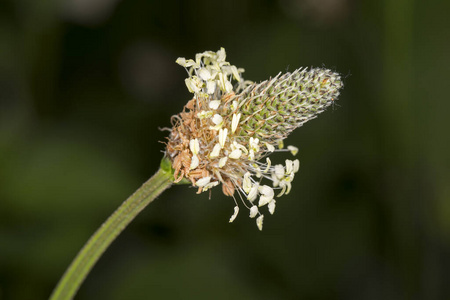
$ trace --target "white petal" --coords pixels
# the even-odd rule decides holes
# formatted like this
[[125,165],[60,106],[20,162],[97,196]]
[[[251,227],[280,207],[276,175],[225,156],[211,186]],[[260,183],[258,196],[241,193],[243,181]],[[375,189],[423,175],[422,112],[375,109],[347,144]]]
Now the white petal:
[[255,158],[255,154],[254,150],[250,150],[248,157],[249,160],[253,161]]
[[221,72],[219,73],[218,74],[219,80],[217,82],[219,86],[222,91],[225,91],[226,89],[225,85],[227,81],[226,76]]
[[277,187],[278,186],[280,181],[276,175],[275,172],[272,171],[271,176],[271,180],[272,178],[273,184],[272,182],[273,187]]
[[298,152],[298,148],[294,146],[287,146],[287,148],[291,153],[294,157]]
[[221,167],[225,166],[226,163],[228,158],[226,157],[222,157],[219,161],[219,168],[223,168]]
[[270,202],[273,198],[274,196],[274,192],[272,188],[266,185],[265,185],[258,187],[258,191],[262,194],[258,203],[258,206],[263,206]]
[[194,154],[191,159],[190,169],[192,170],[193,169],[197,168],[199,164],[199,157],[198,159],[197,155]]
[[218,185],[220,183],[217,181],[213,181],[215,182],[211,182],[207,184],[203,187],[203,192],[208,190],[209,189]]
[[264,195],[262,195],[261,194],[260,199],[258,203],[258,206],[261,207],[267,204],[272,200],[273,200],[273,197],[269,197]]
[[197,112],[197,117],[200,119],[209,118],[213,116],[213,112],[211,111],[202,111],[198,113]]
[[238,108],[238,101],[234,100],[231,105],[231,110],[234,111]]
[[230,223],[234,221],[237,216],[239,211],[239,207],[237,206],[235,206],[234,209],[234,213],[231,217],[229,221]]
[[272,214],[273,214],[275,210],[276,201],[275,200],[271,200],[273,201],[270,201],[268,205],[268,209],[271,215]]
[[271,165],[271,161],[269,157],[266,158],[267,165],[266,169],[262,172],[264,173],[267,173],[269,170]]
[[259,185],[257,182],[256,185],[255,183],[248,194],[247,199],[252,202],[256,199],[258,191],[258,187]]
[[293,165],[294,163],[293,169],[294,173],[297,173],[299,169],[300,165],[300,163],[298,159],[296,159],[295,161],[294,159]]
[[194,60],[190,59],[189,59],[185,61],[185,67],[191,67],[191,66],[195,68],[199,68],[199,64],[197,64]]
[[209,107],[210,108],[212,109],[215,110],[220,106],[221,102],[220,100],[212,100],[211,102],[210,100]]
[[179,57],[178,59],[177,57],[176,63],[184,67],[186,67],[186,59],[183,57]]
[[287,186],[286,195],[289,194],[290,191],[292,186],[290,182],[287,182],[286,185]]
[[263,225],[263,223],[264,215],[260,215],[256,220],[256,223],[259,230],[262,231]]
[[232,121],[232,130],[231,130],[233,134],[235,132],[239,123],[239,121],[241,116],[240,112],[239,114],[233,114]]
[[209,177],[206,177],[202,178],[195,183],[196,186],[201,187],[205,186],[210,182],[211,178],[212,177],[207,176]]
[[224,48],[222,47],[221,46],[220,50],[217,51],[217,60],[218,62],[222,62],[225,61],[226,57],[226,53]]
[[276,196],[279,197],[280,197],[285,194],[285,193],[287,186],[285,181],[281,181],[280,183],[280,187],[282,187],[282,188],[281,192]]
[[268,196],[273,197],[274,195],[273,187],[272,189],[270,186],[264,185],[263,186],[259,186],[258,191],[262,194],[266,196]]
[[197,87],[193,81],[192,78],[186,78],[185,81],[185,83],[189,91],[189,92],[194,93],[198,93],[196,92],[200,91],[200,88]]
[[250,137],[249,143],[251,148],[255,147],[258,147],[259,139],[257,138]]
[[230,66],[232,73],[234,77],[237,81],[240,81],[241,79],[237,69],[236,66],[232,65],[234,66]]
[[208,94],[214,94],[216,88],[216,84],[215,81],[209,80],[211,81],[207,81],[206,85],[207,93]]
[[277,164],[279,165],[275,165],[274,170],[276,177],[281,180],[284,176],[285,173],[284,168],[281,164]]
[[248,152],[247,148],[244,148],[246,147],[240,144],[235,141],[234,141],[232,145],[231,146],[232,150],[238,149],[242,150],[245,154],[248,154]]
[[192,153],[196,155],[197,153],[198,155],[199,149],[199,142],[197,138],[193,139],[191,139],[190,142],[190,149]]
[[250,218],[254,218],[258,213],[258,207],[255,205],[253,205],[250,209]]
[[203,80],[206,81],[208,81],[211,77],[211,73],[205,68],[201,68],[198,72],[199,77]]
[[229,93],[233,91],[233,87],[231,83],[228,81],[226,81],[225,84],[225,90],[228,94]]
[[241,157],[242,153],[243,152],[239,149],[236,149],[234,150],[230,153],[228,157],[232,159],[239,159]]
[[256,176],[257,178],[261,178],[262,175],[260,167],[256,164],[254,164],[252,165],[256,172]]
[[269,152],[274,152],[275,151],[275,147],[273,145],[266,143],[265,144]]
[[248,194],[250,192],[252,185],[252,183],[250,177],[251,174],[248,172],[247,171],[244,175],[243,184],[243,190]]
[[221,117],[219,114],[215,114],[212,119],[213,123],[217,125],[221,124],[223,121],[222,115]]
[[213,148],[213,149],[209,156],[210,158],[214,158],[219,156],[221,148],[219,144],[216,144]]
[[291,174],[293,171],[293,162],[290,160],[286,159],[285,164],[286,162],[286,174]]
[[225,144],[227,136],[227,132],[228,132],[227,128],[223,129],[220,129],[219,132],[219,143],[221,146],[223,148]]

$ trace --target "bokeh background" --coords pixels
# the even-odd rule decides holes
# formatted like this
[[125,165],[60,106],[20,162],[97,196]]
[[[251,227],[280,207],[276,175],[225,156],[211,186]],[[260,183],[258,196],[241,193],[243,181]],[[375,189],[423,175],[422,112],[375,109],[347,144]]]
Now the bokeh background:
[[215,189],[211,199],[186,186],[172,187],[147,208],[108,249],[80,289],[76,299],[449,299],[450,295],[450,126],[449,109],[450,40],[449,1],[387,0],[263,0],[216,1],[96,0],[2,0],[0,6],[0,299],[46,299],[64,271],[86,240],[119,204],[158,169],[166,133],[157,128],[170,126],[170,116],[179,112],[190,96],[184,84],[185,70],[174,63],[177,56],[192,58],[198,52],[226,47],[229,62],[246,69],[245,78],[257,81],[303,66],[326,66],[343,74],[346,86],[336,106],[296,131],[286,143],[299,146],[301,166],[290,195],[280,198],[275,215],[266,216],[262,233],[257,230],[254,220],[242,213],[233,224],[227,223],[235,204]]

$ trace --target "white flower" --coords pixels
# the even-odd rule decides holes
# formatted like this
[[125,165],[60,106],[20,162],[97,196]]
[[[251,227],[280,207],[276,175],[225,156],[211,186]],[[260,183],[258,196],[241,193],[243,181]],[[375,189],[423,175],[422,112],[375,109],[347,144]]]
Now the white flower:
[[233,91],[233,87],[231,83],[228,81],[226,81],[225,84],[225,90],[228,94],[229,93]]
[[204,177],[198,180],[195,184],[195,185],[199,187],[203,187],[207,185],[210,182],[211,178],[209,175],[208,177]]
[[274,196],[274,192],[272,188],[266,185],[265,185],[258,187],[258,190],[261,194],[258,204],[259,207],[263,206],[270,202],[273,198]]
[[300,165],[300,163],[298,159],[297,159],[293,161],[294,165],[293,169],[294,173],[297,173],[299,169]]
[[178,59],[177,57],[176,63],[184,67],[186,67],[186,59],[183,57],[179,57]]
[[243,145],[236,142],[236,141],[233,141],[232,145],[231,143],[231,150],[239,149],[246,154],[248,154],[248,150]]
[[250,177],[250,172],[246,172],[244,175],[243,182],[243,190],[248,194],[250,192],[252,185],[252,183]]
[[234,207],[234,212],[229,221],[230,223],[234,221],[237,216],[239,211],[239,207],[237,206]]
[[219,156],[221,148],[219,144],[215,144],[215,145],[212,151],[209,156],[211,158],[215,158]]
[[258,214],[259,210],[258,212],[258,207],[255,205],[253,205],[250,209],[250,218],[253,218]]
[[225,62],[226,56],[226,52],[224,48],[222,46],[218,52],[217,50],[217,61],[220,62]]
[[239,82],[241,79],[237,68],[235,67],[237,66],[230,66],[230,68],[234,78]]
[[237,114],[233,114],[232,120],[231,133],[234,133],[236,130],[239,123],[240,117],[241,117],[241,113]]
[[221,102],[220,100],[212,100],[211,102],[210,100],[209,107],[210,108],[212,109],[215,110],[220,106]]
[[194,154],[191,159],[190,170],[197,168],[199,164],[199,160],[198,156]]
[[280,181],[284,176],[284,172],[285,174],[284,168],[281,164],[277,164],[276,166],[275,164],[274,171],[275,175]]
[[260,139],[256,138],[250,137],[249,144],[250,153],[249,158],[250,160],[254,160],[255,156],[255,153],[258,153],[260,149],[259,144],[258,146],[259,140]]
[[190,67],[194,67],[195,68],[199,66],[198,64],[191,59],[187,60],[185,58],[181,57],[179,57],[176,61],[176,63],[186,68]]
[[258,147],[259,139],[257,138],[250,137],[249,142],[249,148],[255,150],[253,151],[258,152],[259,150],[259,145]]
[[228,132],[227,128],[223,129],[220,129],[219,132],[219,143],[222,148],[224,148],[227,136],[227,132]]
[[223,119],[221,115],[217,114],[215,114],[212,119],[213,123],[216,125],[223,123]]
[[287,159],[285,160],[286,166],[286,174],[291,174],[293,171],[293,162],[291,160]]
[[275,210],[276,201],[273,198],[268,204],[268,209],[271,215],[272,214],[273,214]]
[[190,149],[193,154],[197,155],[199,152],[200,147],[199,146],[199,142],[197,138],[193,139],[191,139],[190,142]]
[[198,72],[199,77],[203,80],[205,81],[209,81],[207,80],[211,79],[211,73],[205,68],[201,68]]
[[249,194],[248,192],[247,200],[251,201],[252,202],[256,199],[258,191],[259,184],[257,183],[255,183],[250,190]]
[[218,78],[219,76],[218,80],[217,84],[218,84],[220,89],[222,90],[220,91],[226,91],[226,84],[228,81],[226,77],[227,76],[222,73],[218,73]]
[[209,118],[213,116],[213,111],[202,111],[198,113],[197,112],[197,116],[200,120],[201,119]]
[[269,170],[271,165],[271,161],[269,157],[267,157],[266,160],[267,165],[265,171],[264,169],[263,173],[267,173]]
[[219,130],[223,125],[223,119],[221,115],[217,114],[215,114],[212,119],[212,122],[216,125],[214,126],[210,126],[210,129],[217,130]]
[[294,157],[298,152],[298,148],[294,146],[290,146],[292,145],[288,146],[287,147],[287,148],[291,153]]
[[188,89],[191,93],[196,93],[200,92],[203,85],[203,83],[200,78],[198,78],[197,76],[193,76],[184,80]]
[[242,153],[243,152],[239,149],[236,149],[234,150],[230,153],[228,157],[232,159],[239,159],[241,157]]
[[228,157],[224,156],[226,157],[222,157],[219,161],[219,168],[220,168],[224,167],[227,161]]
[[238,106],[238,102],[235,100],[234,100],[231,105],[231,107],[230,107],[232,111],[233,111],[237,110]]
[[256,223],[259,230],[262,231],[263,225],[263,223],[264,215],[260,215],[256,220]]
[[206,84],[207,94],[214,94],[216,87],[216,82],[212,80],[209,81],[208,80]]
[[212,188],[213,187],[217,186],[220,183],[217,181],[213,181],[215,182],[211,182],[205,185],[202,189],[203,192],[208,190]]
[[275,151],[275,147],[273,145],[269,144],[266,142],[265,144],[269,152],[274,152]]

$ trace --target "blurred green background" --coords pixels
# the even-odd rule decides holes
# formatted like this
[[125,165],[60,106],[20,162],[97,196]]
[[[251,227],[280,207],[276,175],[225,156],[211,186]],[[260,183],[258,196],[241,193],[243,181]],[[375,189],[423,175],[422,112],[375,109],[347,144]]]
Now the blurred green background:
[[245,78],[260,82],[280,72],[304,66],[326,66],[344,74],[346,85],[336,106],[296,131],[286,143],[299,146],[301,166],[290,195],[279,199],[275,215],[265,217],[264,230],[259,233],[253,220],[242,213],[233,224],[227,223],[235,203],[215,189],[211,200],[185,185],[171,188],[145,210],[110,247],[83,285],[75,299],[450,299],[450,134],[449,102],[450,46],[449,1],[292,0],[189,1],[123,0],[2,0],[0,6],[0,299],[46,299],[81,246],[118,205],[157,170],[166,134],[157,128],[170,126],[170,116],[179,112],[190,96],[184,84],[185,70],[174,63],[177,56],[192,58],[198,52],[226,47],[229,62],[246,69]]

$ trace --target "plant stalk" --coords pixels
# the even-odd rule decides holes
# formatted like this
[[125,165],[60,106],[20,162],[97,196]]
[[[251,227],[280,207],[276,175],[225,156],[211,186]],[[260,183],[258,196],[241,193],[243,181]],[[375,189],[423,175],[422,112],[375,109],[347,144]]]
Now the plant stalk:
[[165,168],[162,162],[161,168],[133,194],[124,202],[118,208],[101,226],[92,236],[77,255],[62,277],[51,295],[50,300],[64,300],[73,299],[74,296],[94,265],[109,246],[126,227],[143,209],[165,190],[170,187],[173,181],[173,177],[169,168]]

